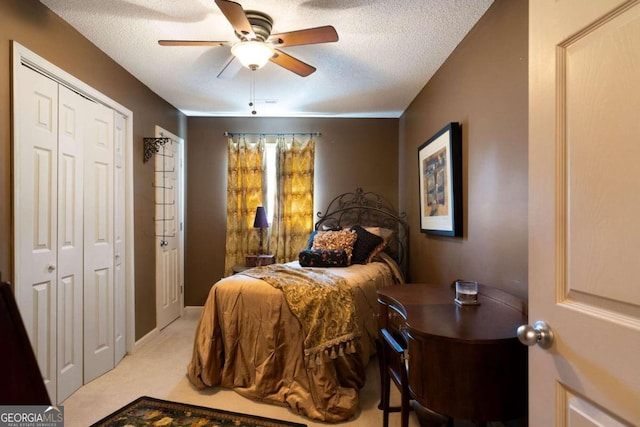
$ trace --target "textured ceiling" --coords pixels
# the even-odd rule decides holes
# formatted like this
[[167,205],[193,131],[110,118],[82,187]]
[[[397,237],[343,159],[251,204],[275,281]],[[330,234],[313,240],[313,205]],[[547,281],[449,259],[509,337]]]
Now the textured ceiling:
[[[426,83],[491,4],[493,0],[238,0],[245,10],[258,10],[273,17],[273,34],[333,24],[339,36],[339,42],[282,48],[285,52],[317,68],[316,72],[304,78],[271,63],[254,73],[257,116],[399,117]],[[157,94],[189,116],[249,116],[251,70],[242,68],[224,78],[216,77],[230,56],[230,47],[164,47],[157,44],[158,39],[226,40],[237,42],[233,29],[212,0],[40,0]]]

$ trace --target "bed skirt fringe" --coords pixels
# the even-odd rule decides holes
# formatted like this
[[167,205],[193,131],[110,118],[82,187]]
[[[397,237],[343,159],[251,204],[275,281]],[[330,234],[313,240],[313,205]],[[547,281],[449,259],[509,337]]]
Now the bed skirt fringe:
[[304,350],[305,356],[305,361],[307,366],[311,366],[312,364],[321,365],[339,357],[343,357],[347,354],[353,354],[357,353],[357,343],[360,337],[360,334],[351,334],[338,338],[326,343],[318,347]]

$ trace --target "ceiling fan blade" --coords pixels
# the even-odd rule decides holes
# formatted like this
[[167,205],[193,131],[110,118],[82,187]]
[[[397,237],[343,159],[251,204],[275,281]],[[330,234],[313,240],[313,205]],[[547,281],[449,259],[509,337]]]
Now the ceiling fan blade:
[[270,58],[270,61],[278,65],[303,77],[305,77],[311,74],[316,71],[316,68],[297,59],[277,49],[276,48],[274,56]]
[[278,47],[282,47],[313,44],[332,42],[336,42],[339,38],[334,26],[324,26],[322,27],[313,28],[277,34],[272,34],[267,41],[272,43]]
[[222,41],[210,41],[188,40],[159,40],[157,44],[164,46],[223,46],[228,44],[228,42]]
[[236,76],[238,72],[243,68],[242,64],[238,61],[234,55],[230,55],[229,59],[226,62],[219,73],[218,72],[217,78],[222,79],[230,79]]
[[249,40],[255,39],[256,37],[252,27],[241,5],[235,2],[227,0],[215,0],[215,2],[235,30],[237,34],[243,36]]

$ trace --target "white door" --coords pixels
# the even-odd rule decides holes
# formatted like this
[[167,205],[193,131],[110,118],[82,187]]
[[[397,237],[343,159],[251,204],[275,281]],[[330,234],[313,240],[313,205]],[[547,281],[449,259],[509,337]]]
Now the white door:
[[[51,401],[61,402],[82,383],[112,367],[134,343],[133,247],[132,112],[94,90],[17,43],[12,41],[13,73],[13,174],[14,268],[16,298],[42,373]],[[87,256],[82,252],[87,244]]]
[[535,0],[530,2],[529,109],[529,304],[529,322],[545,321],[556,335],[551,349],[532,346],[529,353],[530,409],[530,426],[605,426],[640,425],[640,120],[640,2],[616,0]]
[[157,137],[164,136],[171,140],[160,147],[155,156],[155,193],[156,206],[155,213],[156,235],[156,292],[157,326],[160,330],[180,316],[182,308],[183,271],[182,264],[182,205],[181,201],[182,140],[163,129],[157,128],[156,132]]
[[21,77],[15,87],[16,124],[15,131],[15,184],[14,202],[16,267],[15,271],[16,287],[16,299],[50,398],[55,403],[57,390],[56,336],[57,320],[56,301],[57,289],[57,274],[58,174],[58,84],[27,68],[21,67]]
[[58,212],[57,235],[58,246],[57,259],[57,371],[57,401],[63,401],[83,384],[83,216],[83,151],[86,110],[92,103],[63,86],[59,86],[59,127],[58,150]]
[[114,200],[114,315],[114,335],[115,365],[123,358],[126,352],[126,267],[125,263],[126,255],[126,224],[125,220],[126,204],[126,170],[125,166],[126,128],[126,121],[124,117],[114,111],[114,187],[115,191]]
[[84,183],[84,248],[85,252],[84,267],[84,382],[86,383],[114,367],[114,242],[113,216],[114,202],[114,182],[113,177],[114,169],[113,126],[114,116],[112,110],[98,103],[92,103],[89,113],[87,135],[85,142]]

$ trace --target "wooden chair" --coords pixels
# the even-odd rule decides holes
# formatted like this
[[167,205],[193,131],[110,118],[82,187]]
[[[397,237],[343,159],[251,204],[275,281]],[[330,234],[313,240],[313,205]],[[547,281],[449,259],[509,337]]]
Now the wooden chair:
[[[407,371],[405,363],[406,359],[405,357],[406,343],[401,337],[395,338],[388,330],[384,328],[380,330],[380,355],[379,359],[381,366],[380,368],[381,376],[383,422],[383,427],[388,427],[389,413],[401,411],[401,427],[407,427],[410,408],[410,398]],[[390,384],[392,380],[401,392],[401,407],[390,407],[389,401],[390,395]],[[403,347],[398,341],[400,341],[405,345]]]
[[11,287],[6,283],[0,283],[0,343],[2,343],[2,351],[0,351],[0,405],[50,405],[50,400],[33,350],[15,300]]
[[[388,427],[389,412],[401,412],[401,427],[408,427],[409,412],[414,409],[421,427],[438,427],[442,426],[453,427],[455,423],[453,419],[425,408],[414,401],[412,406],[409,388],[407,361],[407,343],[404,337],[400,335],[394,336],[387,329],[381,328],[378,345],[381,380],[381,403],[379,408],[383,410],[383,427]],[[391,407],[389,402],[390,398],[390,384],[392,380],[401,392],[401,407]]]

